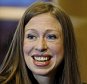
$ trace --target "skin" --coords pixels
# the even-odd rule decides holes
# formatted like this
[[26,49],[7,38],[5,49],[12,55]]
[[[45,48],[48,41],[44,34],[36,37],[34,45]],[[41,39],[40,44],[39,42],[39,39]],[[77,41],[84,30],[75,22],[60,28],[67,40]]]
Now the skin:
[[[51,84],[52,83],[52,79],[51,78],[55,75],[56,68],[57,68],[60,63],[63,59],[64,55],[63,56],[64,52],[63,39],[62,29],[60,24],[57,19],[53,17],[50,13],[44,13],[39,15],[38,15],[34,17],[29,21],[25,27],[24,45],[23,47],[24,55],[25,62],[29,69],[31,70],[35,77],[39,82],[39,84],[44,84],[42,83],[47,84],[45,83],[50,84]],[[38,61],[35,60],[35,56],[36,58]],[[49,81],[51,80],[51,83]],[[51,60],[46,60],[49,59]]]

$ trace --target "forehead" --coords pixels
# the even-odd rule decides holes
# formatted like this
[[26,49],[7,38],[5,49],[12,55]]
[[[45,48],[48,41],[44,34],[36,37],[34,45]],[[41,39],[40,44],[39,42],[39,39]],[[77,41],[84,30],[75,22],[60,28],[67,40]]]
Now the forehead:
[[47,29],[58,30],[62,30],[61,26],[59,22],[54,16],[49,13],[42,13],[44,14],[40,14],[36,16],[35,16],[32,18],[31,19],[26,25],[25,28],[25,30],[30,29]]

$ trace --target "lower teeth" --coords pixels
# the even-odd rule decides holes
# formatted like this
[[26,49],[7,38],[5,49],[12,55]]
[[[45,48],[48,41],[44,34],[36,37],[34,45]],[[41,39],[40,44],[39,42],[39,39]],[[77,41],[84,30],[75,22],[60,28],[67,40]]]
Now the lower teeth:
[[46,62],[48,60],[36,60],[34,61],[42,62]]

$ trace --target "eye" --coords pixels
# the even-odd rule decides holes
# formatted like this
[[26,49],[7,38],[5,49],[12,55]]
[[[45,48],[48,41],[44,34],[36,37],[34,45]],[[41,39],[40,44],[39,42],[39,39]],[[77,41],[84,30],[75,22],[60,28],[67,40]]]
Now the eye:
[[29,34],[28,33],[27,38],[30,40],[36,40],[37,38],[35,35]]
[[48,36],[47,34],[47,39],[52,40],[58,39],[56,38],[58,37],[54,34],[49,34]]

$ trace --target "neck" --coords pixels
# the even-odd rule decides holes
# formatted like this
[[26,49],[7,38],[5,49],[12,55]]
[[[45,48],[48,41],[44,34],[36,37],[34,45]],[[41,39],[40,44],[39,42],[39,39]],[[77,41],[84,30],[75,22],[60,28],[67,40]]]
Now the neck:
[[54,76],[55,75],[46,75],[48,76],[34,74],[35,79],[37,80],[39,84],[53,84]]

